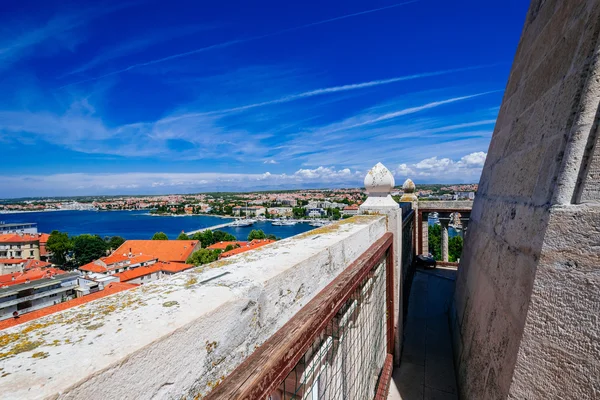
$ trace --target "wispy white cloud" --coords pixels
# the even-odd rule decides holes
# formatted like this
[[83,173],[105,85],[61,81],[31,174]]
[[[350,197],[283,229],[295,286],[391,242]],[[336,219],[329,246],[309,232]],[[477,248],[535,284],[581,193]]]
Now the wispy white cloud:
[[470,95],[455,97],[437,101],[431,102],[417,106],[404,108],[396,111],[377,115],[354,117],[348,119],[337,124],[334,124],[324,129],[320,130],[319,134],[326,134],[341,131],[346,131],[352,129],[387,121],[408,115],[431,109],[445,105],[486,95],[499,92],[496,90],[472,94]]
[[[261,102],[252,103],[241,106],[210,111],[184,113],[170,117],[169,122],[174,122],[178,120],[189,118],[194,118],[205,115],[222,114],[244,111],[256,108],[278,104],[281,104],[322,95],[351,91],[416,79],[436,76],[486,67],[487,66],[474,66],[468,67],[421,73],[391,78],[344,85],[321,88],[285,96],[270,100]],[[406,108],[401,110],[371,117],[370,119],[353,117],[339,123],[337,128],[332,125],[329,132],[318,132],[321,133],[330,133],[342,130],[350,129],[396,118],[440,106],[489,94],[499,92],[497,91],[488,91],[465,96],[457,97],[429,103],[415,107]]]
[[[322,187],[360,187],[368,168],[363,169],[337,168],[330,166],[320,166],[313,169],[300,169],[291,174],[266,172],[262,173],[219,173],[215,172],[183,173],[132,172],[128,173],[77,173],[38,175],[0,175],[0,198],[26,196],[83,195],[117,194],[188,193],[229,190],[236,191],[268,189]],[[464,182],[472,183],[478,181],[486,156],[485,152],[476,152],[462,157],[456,161],[448,158],[431,157],[412,164],[400,164],[393,172],[399,181],[408,178],[421,182],[457,183]]]
[[98,54],[87,62],[58,77],[60,79],[71,75],[84,73],[84,72],[95,69],[111,61],[135,54],[150,48],[158,44],[168,42],[177,38],[190,35],[211,27],[198,24],[193,26],[186,26],[160,30],[149,32],[139,37],[125,40],[115,45],[105,48],[99,49]]
[[337,17],[326,19],[289,28],[284,29],[266,34],[246,38],[234,39],[174,54],[139,63],[132,64],[128,66],[97,76],[84,79],[66,84],[59,88],[63,88],[93,81],[116,75],[139,68],[174,60],[214,50],[221,49],[240,44],[268,38],[303,29],[363,15],[382,11],[407,5],[421,1],[421,0],[410,1],[392,4],[388,6],[381,7],[343,15]]
[[270,160],[266,160],[262,163],[265,164],[278,164],[278,162],[277,161],[273,159],[268,159]]
[[474,182],[478,181],[488,153],[482,152],[475,152],[466,155],[455,161],[449,158],[436,156],[422,160],[416,163],[410,164],[402,163],[395,169],[394,174],[400,178],[410,178],[414,180],[423,180],[441,182]]
[[[0,33],[0,69],[4,69],[21,59],[29,56],[46,54],[50,51],[59,49],[73,51],[82,41],[82,35],[75,35],[71,33],[76,29],[84,25],[93,19],[130,6],[136,3],[130,2],[124,2],[116,6],[107,6],[80,10],[76,12],[66,12],[55,16],[46,22],[41,24],[37,22],[15,24],[11,21],[0,21],[4,25]],[[45,47],[41,48],[44,43]]]
[[147,172],[125,173],[75,173],[63,174],[4,176],[0,177],[0,198],[24,196],[83,195],[100,194],[137,193],[188,193],[218,190],[251,190],[273,188],[329,187],[358,186],[364,176],[364,171],[352,171],[348,169],[336,169],[332,167],[321,167],[314,169],[301,169],[291,174],[256,173],[252,174],[228,173],[157,173]]

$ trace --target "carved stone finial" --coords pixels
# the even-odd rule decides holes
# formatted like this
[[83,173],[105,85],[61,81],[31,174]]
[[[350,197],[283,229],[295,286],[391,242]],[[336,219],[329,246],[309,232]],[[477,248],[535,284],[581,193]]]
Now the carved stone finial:
[[406,193],[414,193],[416,188],[415,184],[414,183],[411,179],[406,179],[406,180],[402,186],[403,192]]
[[400,202],[409,202],[413,203],[413,207],[417,207],[416,206],[418,202],[418,198],[415,194],[416,187],[414,183],[411,179],[407,179],[404,183],[402,187],[404,193],[400,199]]
[[370,195],[388,195],[393,189],[395,185],[395,181],[391,172],[381,163],[377,163],[366,175],[364,181],[365,188]]

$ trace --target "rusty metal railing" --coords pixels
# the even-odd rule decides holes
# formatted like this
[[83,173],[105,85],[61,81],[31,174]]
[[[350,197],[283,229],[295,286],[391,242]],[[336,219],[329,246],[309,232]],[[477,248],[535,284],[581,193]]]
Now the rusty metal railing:
[[303,399],[318,400],[341,399],[364,399],[385,398],[389,385],[394,344],[393,235],[387,232],[304,307],[289,321],[231,373],[223,382],[207,395],[206,399],[267,399],[274,400]]

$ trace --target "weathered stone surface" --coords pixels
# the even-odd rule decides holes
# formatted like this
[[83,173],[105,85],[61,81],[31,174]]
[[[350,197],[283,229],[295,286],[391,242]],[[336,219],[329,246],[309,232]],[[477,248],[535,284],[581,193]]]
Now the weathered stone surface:
[[600,397],[600,341],[598,316],[600,312],[600,187],[599,179],[600,159],[597,155],[598,127],[597,123],[600,98],[600,45],[600,0],[555,1],[534,0],[531,5],[490,146],[474,204],[458,276],[451,320],[459,389],[462,399],[540,399],[559,398],[590,399]]
[[[42,398],[87,399],[192,398],[207,392],[287,321],[335,277],[387,231],[386,218],[382,216],[358,216],[327,227],[317,229],[238,256],[223,260],[59,313],[0,332],[0,361],[1,366],[0,395],[3,399],[31,399]],[[34,352],[42,352],[45,357],[31,358]],[[177,306],[165,307],[165,302],[177,302]]]

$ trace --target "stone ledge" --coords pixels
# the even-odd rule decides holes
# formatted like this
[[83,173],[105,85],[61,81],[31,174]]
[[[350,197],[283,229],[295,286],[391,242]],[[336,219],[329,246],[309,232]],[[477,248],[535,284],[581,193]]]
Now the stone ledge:
[[386,232],[386,218],[381,216],[358,216],[327,227],[314,230],[241,255],[223,260],[56,314],[0,332],[0,391],[6,399],[37,398],[86,398],[90,399],[121,398],[192,398],[206,393],[257,347],[261,344],[355,259]]

